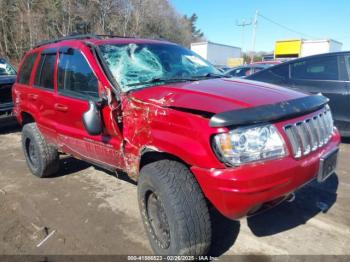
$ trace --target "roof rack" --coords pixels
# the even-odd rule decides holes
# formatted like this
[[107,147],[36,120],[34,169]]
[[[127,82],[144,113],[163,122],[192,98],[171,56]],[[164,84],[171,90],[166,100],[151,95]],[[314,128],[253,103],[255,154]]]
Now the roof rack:
[[57,43],[62,41],[69,40],[74,40],[91,39],[95,39],[114,38],[135,38],[133,37],[128,36],[110,35],[105,35],[83,34],[71,34],[71,35],[57,39],[51,40],[45,40],[40,42],[33,46],[33,48],[37,48],[44,45]]

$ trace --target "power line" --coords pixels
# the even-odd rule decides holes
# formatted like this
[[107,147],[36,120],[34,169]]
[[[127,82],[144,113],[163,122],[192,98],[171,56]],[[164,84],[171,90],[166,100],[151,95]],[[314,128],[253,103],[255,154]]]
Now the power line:
[[251,58],[251,63],[255,62],[254,61],[254,55],[255,49],[256,37],[257,21],[259,13],[257,9],[254,17],[253,27],[252,42],[252,49],[251,56],[250,60]]
[[243,58],[244,48],[244,37],[245,27],[251,25],[252,23],[251,21],[247,22],[246,21],[244,18],[240,23],[236,21],[236,26],[240,27],[242,28],[241,43],[241,54]]
[[244,26],[242,27],[250,25],[253,23],[251,21],[247,22],[243,19],[241,23],[240,23],[236,21],[236,25],[239,26]]
[[305,34],[303,33],[292,29],[279,23],[274,21],[269,18],[266,18],[268,17],[261,15],[263,14],[258,14],[258,16],[264,19],[269,22],[274,24],[291,32],[295,33],[299,35],[305,36],[309,38],[318,38],[307,34]]

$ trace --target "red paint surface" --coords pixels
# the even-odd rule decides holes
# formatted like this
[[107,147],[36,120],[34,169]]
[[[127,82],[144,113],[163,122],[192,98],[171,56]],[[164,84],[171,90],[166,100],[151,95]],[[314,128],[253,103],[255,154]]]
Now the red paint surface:
[[[213,152],[210,144],[211,138],[214,134],[227,131],[227,128],[213,128],[208,125],[209,119],[196,115],[171,109],[171,106],[200,110],[215,113],[284,101],[301,97],[305,94],[272,85],[243,80],[215,79],[150,87],[120,95],[119,103],[112,94],[109,104],[101,110],[104,126],[103,135],[92,136],[87,133],[81,120],[82,114],[88,109],[88,101],[62,96],[57,92],[57,84],[55,83],[53,92],[32,87],[34,76],[33,70],[29,87],[15,83],[13,90],[13,98],[15,102],[14,112],[19,122],[22,122],[23,113],[28,113],[34,118],[45,138],[50,142],[58,146],[60,150],[80,158],[100,164],[110,168],[123,170],[133,177],[137,177],[142,152],[146,148],[175,156],[190,166],[205,195],[221,213],[231,218],[236,218],[244,215],[255,206],[291,192],[314,177],[318,169],[320,156],[337,146],[339,142],[339,135],[336,131],[330,143],[308,156],[298,160],[289,155],[281,159],[248,164],[233,168],[228,168],[217,159]],[[88,48],[81,41],[63,41],[49,46],[51,47],[68,46],[81,50],[99,80],[99,92],[105,94],[111,94],[112,90],[105,76]],[[121,43],[160,42],[138,39],[115,39],[113,40],[90,40],[96,44],[107,43]],[[277,128],[283,137],[287,141],[282,128],[285,123],[297,121],[294,119],[276,124]],[[41,47],[29,52],[41,52],[45,47]],[[290,152],[290,144],[286,143],[288,152]],[[39,61],[38,56],[34,69]],[[121,123],[116,122],[119,116]],[[60,106],[66,108],[60,111]]]
[[305,94],[271,84],[259,83],[254,81],[238,79],[214,79],[191,82],[181,83],[163,86],[157,86],[134,92],[133,96],[139,99],[150,102],[154,102],[159,105],[171,106],[188,108],[206,111],[214,113],[224,112],[225,111],[275,103],[305,96]]

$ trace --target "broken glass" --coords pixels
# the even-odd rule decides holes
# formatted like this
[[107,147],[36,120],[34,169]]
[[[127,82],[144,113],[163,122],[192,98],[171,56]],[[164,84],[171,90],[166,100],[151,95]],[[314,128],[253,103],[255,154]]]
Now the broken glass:
[[123,91],[128,91],[133,89],[173,82],[177,82],[198,80],[198,77],[203,77],[211,75],[217,75],[221,73],[206,61],[191,51],[175,44],[159,43],[131,43],[129,44],[107,44],[100,46],[103,57],[107,64],[113,76]]

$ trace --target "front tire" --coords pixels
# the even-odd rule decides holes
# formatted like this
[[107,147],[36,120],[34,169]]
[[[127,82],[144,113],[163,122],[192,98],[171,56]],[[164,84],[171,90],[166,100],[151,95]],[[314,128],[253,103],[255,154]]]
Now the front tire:
[[57,149],[51,145],[47,144],[37,127],[36,123],[30,123],[23,126],[22,132],[22,146],[23,150],[26,160],[28,166],[31,172],[36,176],[41,178],[48,177],[58,172],[59,166],[59,155]]
[[146,165],[141,169],[138,184],[138,197],[140,210],[146,231],[152,248],[155,253],[161,255],[204,255],[208,252],[211,242],[211,225],[208,208],[205,199],[199,186],[189,169],[184,165],[178,162],[169,160],[161,160]]

